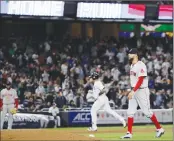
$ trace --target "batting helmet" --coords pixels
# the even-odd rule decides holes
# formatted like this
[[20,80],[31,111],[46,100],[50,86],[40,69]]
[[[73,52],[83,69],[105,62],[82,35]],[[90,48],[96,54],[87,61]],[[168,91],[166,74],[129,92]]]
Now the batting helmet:
[[128,54],[138,54],[138,50],[135,48],[133,48],[129,50]]
[[99,73],[97,72],[93,72],[89,77],[93,79],[98,79],[99,77]]

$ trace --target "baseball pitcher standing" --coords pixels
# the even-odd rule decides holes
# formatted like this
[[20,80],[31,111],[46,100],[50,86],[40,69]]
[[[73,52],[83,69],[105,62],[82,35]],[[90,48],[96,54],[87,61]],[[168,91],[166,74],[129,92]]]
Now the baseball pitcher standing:
[[13,118],[13,114],[15,114],[18,107],[18,98],[16,90],[11,88],[11,84],[12,83],[8,82],[7,81],[6,88],[1,90],[0,95],[0,101],[1,117],[1,129],[3,129],[4,121],[6,115],[8,112],[8,129],[12,129]]
[[128,130],[126,135],[120,138],[124,139],[127,138],[132,138],[132,134],[133,118],[135,113],[136,113],[138,105],[139,105],[142,111],[146,116],[148,119],[149,117],[156,127],[156,136],[157,138],[162,137],[160,136],[164,134],[164,130],[159,123],[156,117],[152,112],[150,109],[150,100],[149,95],[150,95],[148,87],[147,69],[145,64],[141,61],[138,60],[138,50],[135,48],[134,48],[130,50],[128,55],[129,61],[130,65],[131,63],[130,72],[130,81],[132,89],[132,91],[128,94],[129,102],[127,114],[128,116]]
[[112,81],[110,84],[103,85],[103,84],[99,79],[99,74],[96,72],[94,72],[90,77],[90,82],[93,83],[94,83],[93,90],[93,96],[95,100],[94,104],[92,105],[91,112],[92,123],[92,127],[88,128],[88,131],[97,131],[97,114],[98,110],[102,109],[108,113],[109,114],[110,114],[117,119],[119,119],[122,123],[124,128],[125,126],[126,128],[126,123],[123,117],[121,116],[111,109],[111,106],[110,108],[108,97],[106,95],[108,92],[110,88],[108,88],[112,85]]

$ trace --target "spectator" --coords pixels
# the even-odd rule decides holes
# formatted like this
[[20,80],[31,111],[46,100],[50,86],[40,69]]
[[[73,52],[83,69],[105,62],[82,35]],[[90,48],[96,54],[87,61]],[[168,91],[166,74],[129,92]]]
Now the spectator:
[[76,107],[81,108],[83,107],[83,98],[81,94],[82,93],[78,93],[76,97],[74,98],[74,102],[76,106]]
[[43,96],[46,92],[42,82],[40,82],[40,83],[36,90],[35,91],[36,94],[39,94]]
[[44,72],[42,75],[42,79],[44,82],[48,82],[49,80],[49,76],[50,76],[46,71],[45,69]]
[[64,97],[62,93],[62,89],[59,89],[58,95],[56,96],[55,101],[56,104],[59,109],[65,108],[64,107],[66,104],[66,98]]
[[155,104],[153,105],[155,105],[155,109],[161,109],[163,105],[163,100],[162,91],[160,90],[161,91],[157,91],[156,94]]
[[[44,106],[49,108],[52,104],[56,92],[56,98],[59,102],[56,103],[59,108],[68,104],[71,107],[75,107],[74,104],[78,107],[82,107],[87,101],[87,97],[88,91],[92,89],[92,85],[88,83],[88,74],[92,71],[97,70],[101,75],[104,83],[108,83],[113,80],[117,82],[114,87],[109,91],[108,95],[109,99],[114,101],[117,108],[126,108],[127,100],[125,96],[120,96],[119,90],[124,91],[130,87],[129,80],[129,63],[126,59],[126,53],[129,48],[137,44],[140,51],[141,60],[147,64],[147,67],[149,79],[149,88],[152,89],[151,94],[151,105],[155,108],[171,108],[172,102],[173,74],[172,57],[172,41],[167,35],[163,42],[163,38],[152,38],[148,36],[144,36],[138,39],[134,38],[126,39],[117,41],[112,37],[106,37],[98,41],[90,38],[84,39],[77,37],[75,39],[69,36],[58,42],[56,41],[41,40],[34,36],[32,39],[26,38],[25,41],[17,38],[16,40],[5,42],[7,41],[0,42],[0,44],[5,43],[0,49],[0,87],[4,87],[3,81],[10,80],[18,91],[21,106],[22,104],[30,111],[38,111]],[[30,93],[30,96],[25,96],[26,91]],[[62,93],[57,95],[59,92],[61,86],[62,88]],[[26,47],[22,48],[20,46],[24,43]]]

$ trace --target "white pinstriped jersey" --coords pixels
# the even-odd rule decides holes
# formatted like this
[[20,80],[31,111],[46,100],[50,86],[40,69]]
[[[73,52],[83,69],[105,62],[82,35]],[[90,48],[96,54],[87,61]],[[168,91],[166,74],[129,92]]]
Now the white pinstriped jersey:
[[104,86],[103,84],[100,80],[96,80],[94,83],[93,90],[93,95],[96,100],[99,96],[99,93],[103,90]]

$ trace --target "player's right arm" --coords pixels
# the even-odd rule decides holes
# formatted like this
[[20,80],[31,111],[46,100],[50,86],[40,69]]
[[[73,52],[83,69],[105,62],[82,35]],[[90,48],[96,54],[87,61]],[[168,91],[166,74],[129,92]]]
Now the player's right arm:
[[144,63],[141,62],[139,69],[138,76],[138,80],[133,90],[134,92],[139,89],[143,82],[145,76],[146,78],[147,76],[147,69]]
[[14,90],[14,94],[15,104],[15,108],[18,109],[19,101],[18,100],[18,96],[16,90]]
[[0,112],[2,110],[3,102],[3,90],[1,90],[0,93]]

